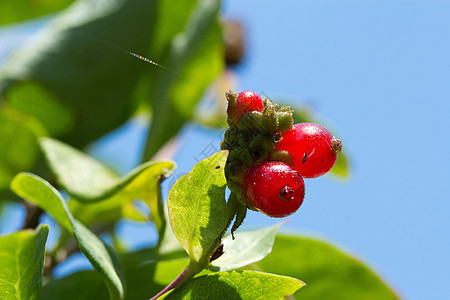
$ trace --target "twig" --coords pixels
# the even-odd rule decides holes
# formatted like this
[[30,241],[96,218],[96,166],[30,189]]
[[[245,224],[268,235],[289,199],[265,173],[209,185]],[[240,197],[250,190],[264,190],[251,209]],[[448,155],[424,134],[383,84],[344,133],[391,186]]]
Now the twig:
[[179,286],[196,275],[198,273],[201,271],[201,268],[193,268],[193,264],[189,264],[178,277],[157,294],[151,298],[149,299],[151,300],[155,300],[169,291]]
[[39,224],[39,219],[43,212],[43,210],[39,207],[27,201],[24,201],[24,205],[26,209],[26,217],[24,222],[23,229],[35,229]]

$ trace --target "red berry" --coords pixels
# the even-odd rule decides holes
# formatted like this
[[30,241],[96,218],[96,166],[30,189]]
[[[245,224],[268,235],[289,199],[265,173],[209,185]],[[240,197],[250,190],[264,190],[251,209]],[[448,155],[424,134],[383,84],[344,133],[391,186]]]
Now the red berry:
[[320,125],[312,123],[300,123],[294,125],[292,129],[282,134],[282,138],[277,145],[276,151],[287,151],[292,156],[293,162],[293,168],[299,172],[304,178],[312,178],[320,176],[328,172],[333,166],[337,158],[338,152],[342,149],[341,142],[335,138],[326,128]]
[[243,116],[248,113],[253,111],[257,111],[262,112],[264,109],[264,104],[262,100],[259,95],[251,91],[246,91],[240,92],[237,96],[236,101],[229,101],[227,112],[229,121],[230,121],[231,125],[236,125]]
[[274,161],[270,161],[255,166],[248,170],[244,177],[243,188],[244,195],[247,201],[257,209],[270,217],[285,217],[294,213],[300,207],[303,202],[305,191],[304,182],[300,174],[289,166],[283,163]]

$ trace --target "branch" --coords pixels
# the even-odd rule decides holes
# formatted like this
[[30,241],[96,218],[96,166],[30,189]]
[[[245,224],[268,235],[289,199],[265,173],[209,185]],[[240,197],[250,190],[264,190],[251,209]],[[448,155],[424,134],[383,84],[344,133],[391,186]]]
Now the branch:
[[26,217],[24,222],[23,229],[35,229],[39,224],[39,219],[43,212],[43,210],[39,207],[27,201],[24,201],[24,205],[26,209]]
[[157,294],[151,298],[149,299],[151,300],[155,300],[157,299],[169,291],[181,285],[188,280],[192,278],[202,270],[198,265],[193,265],[191,262],[176,279],[173,281]]

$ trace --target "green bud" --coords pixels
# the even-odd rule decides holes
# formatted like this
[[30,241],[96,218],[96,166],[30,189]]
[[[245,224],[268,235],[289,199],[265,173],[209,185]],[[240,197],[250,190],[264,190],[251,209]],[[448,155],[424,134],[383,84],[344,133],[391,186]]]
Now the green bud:
[[236,197],[239,202],[239,205],[243,205],[243,206],[247,207],[252,210],[257,211],[245,198],[243,192],[242,187],[239,185],[231,182],[227,182],[227,184],[231,192],[232,195]]
[[276,124],[276,107],[273,103],[269,103],[265,108],[263,112],[263,117],[262,121],[264,129],[264,132],[268,134],[272,134],[275,128]]
[[250,143],[247,146],[249,149],[260,148],[266,149],[267,151],[271,152],[275,150],[276,145],[273,141],[271,137],[267,136],[259,135],[252,139]]
[[239,202],[239,204],[238,206],[242,205],[243,206],[250,209],[250,210],[257,211],[257,209],[252,206],[245,198],[243,192],[242,187],[238,185],[231,183],[232,184],[227,183],[232,195],[236,197],[236,198]]
[[262,131],[262,128],[263,129],[261,125],[262,113],[257,111],[252,111],[243,116],[239,121],[237,125],[237,126],[239,130],[243,130]]
[[227,92],[226,91],[225,95],[228,102],[228,106],[232,106],[235,105],[239,94],[234,91],[231,90]]
[[282,112],[288,112],[293,113],[293,112],[290,108],[289,106],[283,106],[277,111]]
[[236,148],[230,152],[228,159],[229,161],[233,161],[237,160],[242,162],[248,166],[254,165],[253,164],[253,159],[248,149],[244,148]]
[[251,139],[251,136],[249,131],[237,131],[236,138],[236,144],[239,148],[240,147],[246,148],[249,143]]
[[232,145],[234,145],[236,142],[236,138],[237,132],[231,128],[230,128],[226,130],[224,134],[224,140],[227,144]]
[[229,183],[230,181],[239,185],[242,185],[244,176],[247,170],[247,166],[243,163],[240,161],[235,160],[233,161],[228,160],[225,167],[225,175]]
[[274,105],[272,101],[269,99],[265,97],[264,96],[262,100],[266,108],[268,106],[272,106]]
[[251,153],[253,157],[255,165],[256,164],[265,161],[269,159],[270,153],[269,151],[261,147],[257,148],[255,148],[251,149]]
[[293,125],[293,120],[291,111],[287,112],[281,111],[283,112],[277,112],[276,115],[276,125],[275,127],[278,132],[283,132],[287,131],[291,129]]
[[241,204],[241,205],[238,206],[236,212],[236,217],[232,227],[231,230],[232,239],[234,240],[234,233],[239,227],[243,222],[246,216],[247,211],[247,207],[246,206]]
[[292,157],[289,152],[285,151],[277,151],[272,154],[270,158],[271,161],[279,161],[292,166],[293,165],[293,161]]

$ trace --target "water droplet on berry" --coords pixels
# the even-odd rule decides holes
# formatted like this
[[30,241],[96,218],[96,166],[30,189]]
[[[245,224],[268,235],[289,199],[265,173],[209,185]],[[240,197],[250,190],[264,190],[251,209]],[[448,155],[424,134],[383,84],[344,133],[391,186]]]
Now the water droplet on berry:
[[292,196],[294,192],[293,188],[292,188],[288,186],[284,186],[280,191],[280,196],[283,200],[288,201],[292,200],[293,198],[293,196]]

